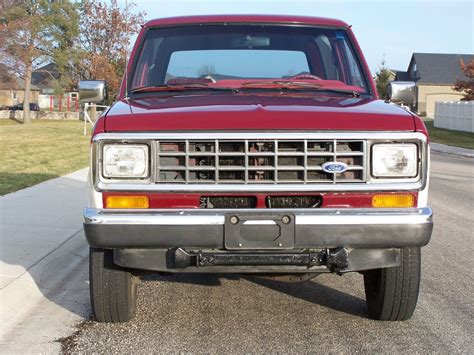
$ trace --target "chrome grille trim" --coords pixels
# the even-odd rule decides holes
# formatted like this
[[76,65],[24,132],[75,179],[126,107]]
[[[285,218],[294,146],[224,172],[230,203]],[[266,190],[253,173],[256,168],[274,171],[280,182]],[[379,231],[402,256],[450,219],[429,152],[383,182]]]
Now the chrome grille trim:
[[[233,140],[217,139],[198,140],[194,139],[181,139],[179,140],[162,140],[156,141],[154,155],[156,156],[155,183],[175,183],[194,184],[211,183],[220,184],[225,183],[236,184],[284,184],[359,183],[364,183],[366,179],[366,140],[343,140],[339,139],[321,140],[300,139],[296,140],[282,139],[237,139]],[[326,162],[335,162],[339,159],[353,160],[360,156],[360,164],[349,165],[347,171],[343,173],[333,174],[324,172],[320,164]],[[310,158],[321,158],[321,162],[313,163]],[[279,164],[286,158],[285,165]],[[225,160],[230,163],[222,165]],[[341,150],[345,147],[351,150]],[[294,157],[294,162],[288,161]]]
[[[317,192],[394,191],[417,191],[425,189],[428,183],[429,167],[429,147],[426,136],[421,132],[400,131],[396,132],[388,131],[356,131],[352,132],[330,131],[257,131],[213,131],[203,132],[190,131],[171,132],[119,132],[101,133],[94,136],[92,140],[91,153],[91,175],[94,188],[97,192],[106,191],[133,191],[171,193],[188,192],[256,192]],[[132,180],[116,179],[106,179],[101,176],[102,166],[101,148],[103,144],[112,143],[148,143],[152,153],[156,150],[156,140],[181,140],[185,138],[189,140],[224,139],[228,140],[245,139],[252,140],[273,139],[295,140],[299,139],[318,140],[328,140],[329,138],[341,140],[366,140],[366,162],[367,168],[366,183],[351,183],[335,184],[331,183],[309,184],[223,184],[198,184],[154,183],[156,169],[151,170],[149,179]],[[373,179],[370,174],[370,162],[369,157],[372,144],[384,142],[409,142],[416,143],[419,147],[419,175],[414,178],[386,179]],[[150,166],[155,166],[155,155],[151,154]]]

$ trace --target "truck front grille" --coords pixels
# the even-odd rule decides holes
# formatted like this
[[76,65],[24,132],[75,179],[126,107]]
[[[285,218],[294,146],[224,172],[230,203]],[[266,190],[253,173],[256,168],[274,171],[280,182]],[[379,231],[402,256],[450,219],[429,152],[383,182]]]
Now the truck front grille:
[[[365,170],[365,141],[359,140],[281,140],[161,140],[156,143],[156,183],[177,183],[196,184],[201,183],[234,184],[297,183],[308,184],[315,183],[366,182]],[[324,172],[321,165],[327,162],[341,162],[347,164],[348,168],[345,172],[336,174]]]

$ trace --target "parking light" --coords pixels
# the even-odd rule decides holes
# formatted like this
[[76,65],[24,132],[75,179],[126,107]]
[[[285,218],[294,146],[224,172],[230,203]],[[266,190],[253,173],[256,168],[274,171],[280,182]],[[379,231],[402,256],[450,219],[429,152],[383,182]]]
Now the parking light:
[[149,208],[149,199],[147,196],[133,195],[115,195],[113,196],[107,196],[105,206],[106,204],[106,208],[115,209],[140,209]]
[[377,194],[372,197],[372,206],[376,208],[403,208],[414,207],[415,199],[414,195],[410,194]]

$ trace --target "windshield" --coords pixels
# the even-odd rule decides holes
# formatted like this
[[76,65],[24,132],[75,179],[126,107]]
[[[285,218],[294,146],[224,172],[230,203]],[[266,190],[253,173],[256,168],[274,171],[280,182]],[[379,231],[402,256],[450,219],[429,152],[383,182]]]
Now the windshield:
[[177,28],[160,28],[148,30],[135,65],[131,82],[131,91],[141,88],[193,84],[216,84],[220,82],[240,87],[256,80],[313,81],[322,87],[345,88],[361,92],[367,92],[367,85],[357,57],[344,29],[338,29],[276,25],[234,25],[225,25],[186,26]]

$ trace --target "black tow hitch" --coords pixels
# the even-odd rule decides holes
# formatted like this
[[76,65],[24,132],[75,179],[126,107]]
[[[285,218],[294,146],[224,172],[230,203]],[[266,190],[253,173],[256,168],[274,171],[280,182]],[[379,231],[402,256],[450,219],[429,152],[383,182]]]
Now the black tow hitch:
[[176,268],[184,268],[194,266],[200,267],[209,266],[236,266],[245,265],[268,266],[304,266],[309,267],[326,265],[331,272],[341,274],[348,266],[348,251],[344,248],[325,249],[318,252],[286,253],[272,253],[264,252],[254,253],[248,252],[244,253],[226,252],[205,252],[189,253],[180,248],[173,250],[173,266]]
[[348,266],[348,252],[346,248],[342,248],[326,249],[326,264],[329,270],[334,273],[341,275],[343,270],[345,270]]
[[228,265],[283,265],[306,266],[310,267],[322,265],[321,254],[319,253],[300,253],[296,254],[278,253],[258,253],[254,254],[244,253],[246,254],[236,253],[223,254],[215,253],[213,254],[201,253],[198,256],[198,266],[208,266],[219,265],[223,266]]

